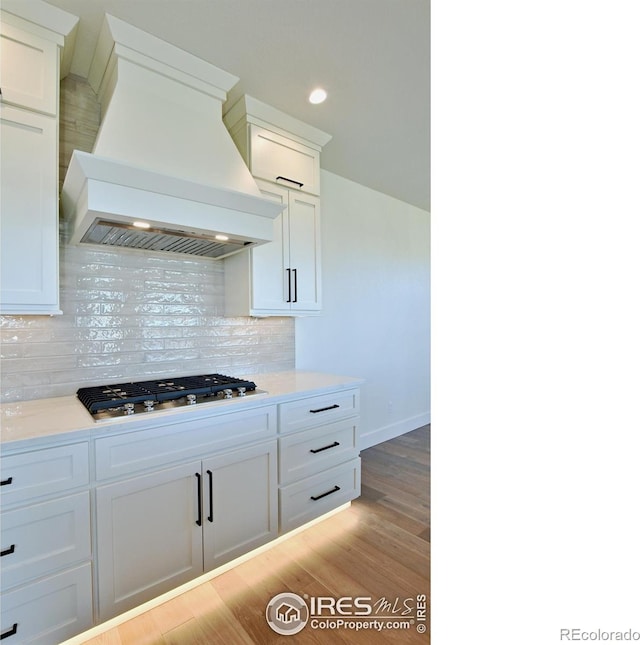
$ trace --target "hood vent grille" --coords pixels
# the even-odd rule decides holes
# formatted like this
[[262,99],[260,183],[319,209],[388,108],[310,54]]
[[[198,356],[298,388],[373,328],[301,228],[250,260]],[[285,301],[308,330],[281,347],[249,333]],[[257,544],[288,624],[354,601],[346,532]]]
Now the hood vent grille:
[[81,239],[82,242],[101,245],[177,253],[216,258],[220,258],[252,245],[252,242],[230,239],[222,242],[211,236],[194,234],[182,231],[178,233],[157,228],[142,229],[123,223],[104,220],[96,220]]

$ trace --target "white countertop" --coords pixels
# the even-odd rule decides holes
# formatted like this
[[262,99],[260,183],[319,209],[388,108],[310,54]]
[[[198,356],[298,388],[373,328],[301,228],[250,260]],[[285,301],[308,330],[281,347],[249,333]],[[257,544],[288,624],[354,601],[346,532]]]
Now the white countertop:
[[10,403],[0,405],[0,438],[3,449],[24,449],[45,442],[71,439],[82,440],[117,426],[125,429],[152,425],[174,415],[192,414],[196,412],[209,414],[212,410],[227,412],[245,407],[276,403],[301,396],[319,395],[337,389],[357,387],[363,383],[363,379],[328,374],[293,370],[289,371],[243,376],[247,380],[254,381],[259,389],[265,390],[268,394],[182,407],[150,414],[142,419],[137,415],[96,422],[75,395]]

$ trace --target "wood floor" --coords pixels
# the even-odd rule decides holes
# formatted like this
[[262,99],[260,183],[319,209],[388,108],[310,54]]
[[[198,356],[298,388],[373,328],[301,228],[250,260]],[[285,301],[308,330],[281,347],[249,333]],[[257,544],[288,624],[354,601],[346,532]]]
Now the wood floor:
[[[413,622],[408,629],[393,629],[377,632],[367,629],[312,629],[309,624],[295,636],[281,636],[272,631],[265,619],[265,609],[272,596],[290,591],[300,596],[371,597],[373,603],[387,602],[386,610],[376,612],[402,622],[405,600],[412,610],[410,617],[415,617],[416,598],[423,593],[430,604],[430,427],[425,427],[362,451],[362,496],[348,509],[293,537],[289,540],[219,576],[86,642],[92,645],[256,644],[383,643],[429,643],[430,609],[426,623]],[[428,626],[426,634],[418,632],[419,624]]]

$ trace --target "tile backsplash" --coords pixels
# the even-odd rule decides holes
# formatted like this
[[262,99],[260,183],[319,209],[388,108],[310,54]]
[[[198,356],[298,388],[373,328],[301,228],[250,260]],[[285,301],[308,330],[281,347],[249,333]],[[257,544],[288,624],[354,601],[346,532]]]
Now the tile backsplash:
[[[2,382],[2,402],[6,402],[74,394],[78,387],[109,382],[210,372],[228,373],[235,376],[292,369],[295,363],[294,320],[289,318],[228,318],[224,316],[224,262],[124,249],[114,251],[88,246],[69,246],[63,240],[60,250],[60,278],[61,316],[0,316],[0,366]],[[61,85],[60,174],[62,180],[73,148],[91,151],[98,121],[98,104],[90,88],[83,80],[69,77]]]

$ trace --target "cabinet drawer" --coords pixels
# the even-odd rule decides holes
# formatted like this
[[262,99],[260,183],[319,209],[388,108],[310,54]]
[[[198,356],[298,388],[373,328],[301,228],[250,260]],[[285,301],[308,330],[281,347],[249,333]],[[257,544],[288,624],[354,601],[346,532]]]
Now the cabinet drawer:
[[91,557],[89,495],[88,491],[62,498],[2,513],[2,528],[0,542],[2,553],[0,564],[4,589],[13,586]]
[[251,171],[253,175],[282,185],[291,188],[299,189],[314,194],[319,194],[319,151],[258,126],[251,124],[250,129]]
[[280,489],[280,532],[284,533],[326,513],[360,495],[360,457],[351,461],[300,481]]
[[54,645],[92,627],[92,599],[91,564],[83,565],[28,585],[2,595],[1,634],[3,638],[7,638],[7,643],[24,643],[44,645]]
[[281,404],[279,409],[280,419],[280,433],[286,433],[316,426],[359,414],[359,390],[353,389],[302,399]]
[[352,418],[297,433],[287,435],[279,439],[279,474],[280,484],[287,484],[357,457],[358,418]]
[[88,443],[75,444],[8,456],[0,459],[0,476],[2,483],[0,490],[3,505],[27,501],[46,495],[57,493],[88,484]]
[[199,458],[217,451],[242,446],[276,436],[276,406],[267,406],[259,408],[226,414],[187,422],[183,421],[125,435],[110,436],[96,440],[96,480],[102,480],[164,466],[179,461],[195,457]]

